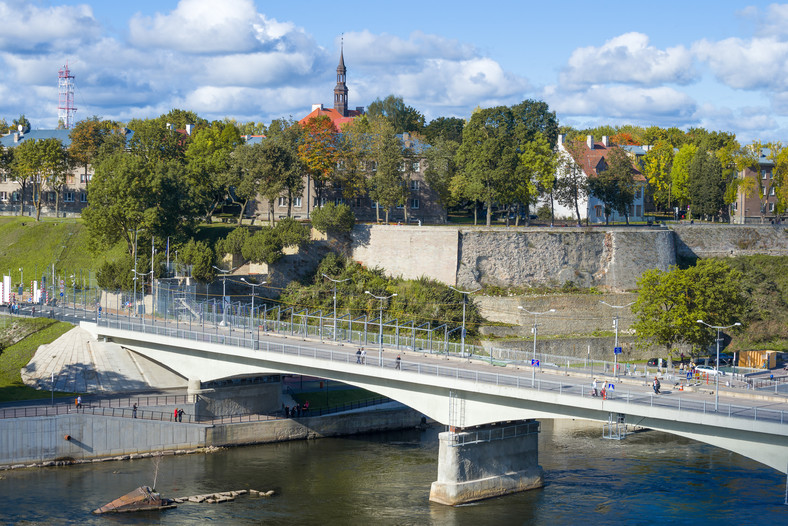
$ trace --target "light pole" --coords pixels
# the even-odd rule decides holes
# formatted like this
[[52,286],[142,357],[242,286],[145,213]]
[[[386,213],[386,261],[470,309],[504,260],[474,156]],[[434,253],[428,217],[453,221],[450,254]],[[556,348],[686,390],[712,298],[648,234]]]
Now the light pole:
[[[616,311],[616,314],[613,319],[613,326],[615,330],[614,358],[614,378],[618,380],[618,371],[617,360],[619,344],[618,338],[619,324],[619,318],[618,311]],[[611,308],[618,309],[622,309],[632,305],[635,302],[631,302],[625,305],[620,306],[614,305],[609,304],[603,301],[599,302]]]
[[[466,318],[466,309],[467,297],[468,295],[479,291],[481,287],[475,290],[471,291],[462,291],[455,288],[449,285],[449,288],[463,295],[463,317],[461,333],[461,356],[464,356],[465,352],[465,342],[466,330],[465,326]],[[470,361],[470,354],[467,359]]]
[[[153,271],[149,272],[142,273],[132,269],[132,271],[135,275],[133,279],[135,282],[135,293],[136,291],[136,281],[138,276],[143,276],[142,283],[140,287],[143,303],[143,309],[145,304],[144,283],[144,276],[151,275],[151,280],[152,292],[153,294]],[[144,311],[141,317],[143,326],[145,323],[145,316]],[[135,307],[135,312],[136,310],[136,292],[134,297]],[[152,322],[153,324],[153,317]]]
[[395,293],[388,296],[376,296],[366,289],[365,293],[380,301],[380,309],[379,332],[379,366],[383,367],[382,366],[382,338],[383,330],[382,332],[383,320],[383,301],[384,301],[398,295]]
[[735,322],[734,324],[726,326],[717,326],[711,325],[701,320],[697,320],[697,323],[704,325],[717,331],[716,349],[715,376],[715,412],[718,411],[719,397],[719,364],[720,342],[720,331],[737,326],[741,326],[741,322]]
[[341,280],[337,280],[330,277],[323,273],[322,276],[327,279],[333,283],[333,338],[335,342],[337,338],[337,314],[336,310],[337,296],[336,292],[337,284],[348,281],[352,278],[348,278]]
[[[254,306],[255,292],[255,288],[263,285],[267,283],[265,280],[259,283],[255,284],[248,281],[243,277],[239,279],[252,287],[252,298],[251,317],[253,320],[254,316]],[[258,327],[258,341],[259,339],[259,325]]]
[[236,267],[229,270],[225,270],[218,267],[212,265],[212,269],[213,268],[219,271],[223,278],[223,290],[222,305],[222,309],[223,319],[219,326],[226,326],[226,307],[225,303],[226,299],[226,276],[241,267]]
[[537,319],[539,315],[556,312],[554,308],[549,309],[548,311],[540,312],[535,312],[529,311],[522,306],[518,306],[518,308],[529,314],[534,315],[534,322],[532,330],[534,336],[533,345],[533,352],[532,375],[532,387],[536,386],[535,385],[536,355],[536,343],[538,330],[538,326]]

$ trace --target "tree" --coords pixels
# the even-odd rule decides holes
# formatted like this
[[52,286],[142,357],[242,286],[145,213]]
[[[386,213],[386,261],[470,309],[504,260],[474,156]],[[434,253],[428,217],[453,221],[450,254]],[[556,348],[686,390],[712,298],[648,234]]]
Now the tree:
[[185,152],[188,178],[192,198],[203,216],[210,223],[214,212],[227,196],[226,174],[230,167],[231,154],[242,142],[239,130],[231,123],[214,122],[211,126],[198,130]]
[[424,118],[422,114],[415,109],[406,105],[401,97],[397,97],[393,95],[389,95],[383,100],[377,99],[370,104],[367,109],[367,115],[371,118],[381,117],[386,119],[393,129],[395,134],[407,132],[421,132],[424,127]]
[[376,204],[376,219],[380,221],[380,209],[384,209],[385,221],[388,222],[390,209],[405,202],[407,189],[403,179],[404,170],[400,170],[403,163],[403,152],[400,141],[396,136],[390,123],[386,119],[374,118],[370,120],[370,148],[368,154],[374,165],[373,173],[369,181],[370,188],[369,193],[370,197]]
[[535,139],[537,134],[541,134],[546,139],[548,144],[551,148],[556,146],[558,134],[558,121],[555,112],[550,110],[548,104],[542,101],[527,99],[516,105],[511,107],[512,116],[514,124],[514,131],[517,136],[516,138],[519,144],[525,144]]
[[69,134],[71,142],[68,149],[68,154],[75,164],[83,167],[84,179],[86,183],[86,189],[89,181],[88,171],[88,167],[93,164],[98,155],[102,145],[105,139],[112,129],[118,127],[117,123],[110,121],[101,121],[98,116],[94,116],[77,123]]
[[19,130],[21,125],[21,132],[26,133],[30,132],[31,126],[30,122],[23,113],[18,119],[14,119],[12,127],[11,132],[15,132]]
[[[14,156],[15,170],[18,180],[23,187],[23,195],[27,180],[33,186],[33,200],[36,211],[36,221],[40,221],[40,215],[43,204],[43,191],[48,186],[53,187],[59,190],[67,170],[66,155],[60,140],[53,138],[38,140],[26,140],[16,147]],[[56,195],[56,203],[60,196]]]
[[335,205],[334,203],[327,203],[324,207],[314,210],[311,217],[313,227],[323,233],[327,233],[336,234],[350,232],[355,224],[355,216],[350,207],[344,204]]
[[653,189],[655,203],[665,205],[670,209],[672,198],[672,181],[671,174],[674,154],[672,146],[666,140],[659,140],[646,154],[643,159],[643,173],[652,189]]
[[747,303],[741,287],[741,274],[720,260],[699,260],[695,267],[684,270],[673,267],[667,272],[656,269],[645,271],[638,281],[639,297],[631,308],[637,319],[633,325],[639,344],[644,345],[649,344],[664,345],[669,353],[674,345],[688,343],[697,347],[708,345],[713,339],[707,328],[697,323],[700,318],[715,325],[728,325],[741,320]]
[[191,276],[201,283],[210,283],[214,281],[215,277],[215,269],[213,268],[215,256],[210,246],[204,241],[197,241],[190,239],[183,247],[179,253],[182,263],[190,267]]
[[255,263],[261,263],[272,264],[279,260],[282,256],[283,243],[280,237],[273,227],[263,227],[248,239],[244,246],[242,255],[246,259]]
[[251,235],[248,228],[244,226],[239,226],[234,229],[223,239],[218,242],[216,246],[217,255],[230,254],[237,257],[242,255],[243,247]]
[[425,183],[437,194],[439,204],[445,209],[453,204],[453,200],[450,187],[451,181],[457,172],[457,166],[455,162],[456,153],[460,143],[457,142],[442,135],[434,139],[431,146],[424,151],[426,166],[424,173]]
[[296,121],[269,139],[290,152],[290,156],[297,163],[288,170],[283,173],[282,185],[287,193],[287,218],[291,217],[294,198],[302,195],[305,187],[303,175],[304,168],[298,153],[298,146],[301,139],[301,127]]
[[320,116],[310,119],[304,124],[302,137],[298,149],[298,155],[308,176],[313,180],[318,206],[322,205],[323,192],[326,185],[333,179],[338,162],[341,156],[340,143],[338,132],[331,119],[326,116]]
[[423,129],[423,134],[426,141],[430,144],[434,146],[440,138],[459,144],[462,139],[462,131],[465,124],[464,119],[453,117],[439,117],[429,122]]
[[[519,147],[519,162],[514,174],[509,183],[508,200],[510,204],[525,205],[527,210],[529,204],[537,202],[540,190],[549,193],[551,202],[551,223],[553,212],[553,194],[556,183],[556,173],[558,157],[553,147],[548,144],[548,139],[538,132],[532,139]],[[516,216],[516,224],[519,224],[520,213]],[[509,214],[507,214],[507,227],[509,223]]]
[[628,225],[629,208],[634,198],[635,184],[633,180],[634,171],[631,160],[622,148],[611,148],[609,153],[605,160],[607,165],[605,169],[598,171],[597,175],[589,180],[589,193],[603,202],[606,222],[608,225],[610,214],[614,211],[625,216]]
[[283,247],[302,247],[308,244],[311,238],[310,228],[292,218],[284,218],[277,223],[275,231],[281,241]]
[[238,223],[241,224],[248,205],[251,200],[255,199],[264,176],[261,169],[264,164],[262,142],[253,145],[243,144],[239,146],[232,152],[228,170],[225,175],[224,182],[228,188],[228,197],[234,203],[241,206]]
[[588,180],[582,168],[575,160],[580,154],[580,148],[584,143],[576,141],[572,143],[564,144],[569,153],[568,155],[562,155],[559,159],[555,192],[556,199],[561,205],[574,208],[578,225],[582,222],[579,208],[579,204],[588,194]]
[[275,223],[274,208],[274,202],[283,192],[288,190],[288,184],[301,177],[301,165],[294,151],[278,141],[266,141],[260,144],[260,154],[256,159],[259,164],[256,168],[261,176],[258,191],[260,195],[269,201],[269,217],[272,227]]
[[697,146],[687,143],[680,147],[679,151],[675,154],[671,171],[672,187],[672,193],[677,202],[685,205],[690,202],[689,187],[689,166],[697,150]]
[[725,201],[725,194],[726,184],[722,176],[722,168],[717,156],[700,146],[693,157],[689,167],[689,194],[692,207],[692,213],[709,217],[718,215],[722,213]]

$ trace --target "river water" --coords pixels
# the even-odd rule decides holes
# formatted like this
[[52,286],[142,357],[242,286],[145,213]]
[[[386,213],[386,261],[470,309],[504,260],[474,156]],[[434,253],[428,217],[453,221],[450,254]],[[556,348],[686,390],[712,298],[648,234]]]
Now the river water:
[[272,498],[241,496],[235,501],[221,504],[184,504],[167,511],[98,517],[89,512],[138,486],[153,484],[154,467],[152,459],[0,472],[0,524],[240,524],[369,525],[430,524],[441,525],[532,524],[557,525],[594,524],[726,524],[767,525],[788,524],[788,506],[784,505],[786,476],[736,454],[690,440],[650,431],[635,434],[620,442],[601,439],[601,425],[577,427],[569,421],[543,421],[540,439],[540,463],[545,469],[545,488],[457,507],[433,504],[428,501],[430,485],[437,473],[438,426],[428,429],[227,449],[216,453],[162,457],[156,486],[167,498],[241,489],[276,490]]

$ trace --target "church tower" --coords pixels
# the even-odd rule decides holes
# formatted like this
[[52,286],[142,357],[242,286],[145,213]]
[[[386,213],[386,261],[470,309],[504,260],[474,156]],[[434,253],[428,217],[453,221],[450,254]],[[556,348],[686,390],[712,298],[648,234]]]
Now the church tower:
[[346,69],[343,56],[343,43],[342,41],[339,63],[337,69],[337,83],[334,89],[334,108],[338,113],[344,117],[348,117],[348,89],[346,85]]

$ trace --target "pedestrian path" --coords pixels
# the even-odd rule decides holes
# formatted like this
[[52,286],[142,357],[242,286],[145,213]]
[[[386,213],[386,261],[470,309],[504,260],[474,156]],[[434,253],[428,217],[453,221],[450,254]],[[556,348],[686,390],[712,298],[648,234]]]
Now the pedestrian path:
[[75,327],[50,344],[40,346],[31,360],[21,371],[22,379],[26,385],[40,389],[51,390],[54,381],[54,391],[83,393],[137,391],[154,388],[161,389],[185,387],[187,383],[185,379],[145,358],[135,354],[115,343],[100,342],[93,340],[90,333],[79,327]]

